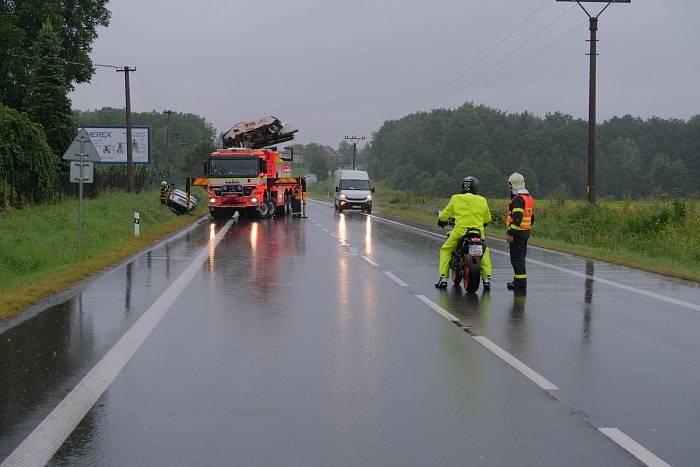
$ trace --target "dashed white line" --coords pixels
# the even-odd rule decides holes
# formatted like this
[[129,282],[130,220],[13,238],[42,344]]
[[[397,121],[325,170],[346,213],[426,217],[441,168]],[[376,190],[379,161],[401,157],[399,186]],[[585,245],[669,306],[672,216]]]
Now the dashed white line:
[[484,336],[478,336],[471,336],[483,346],[517,370],[533,382],[545,390],[558,390],[559,388],[528,366],[511,354],[500,347],[492,341]]
[[182,292],[201,269],[209,256],[212,249],[217,246],[234,221],[230,219],[216,236],[197,256],[192,262],[90,371],[54,409],[0,465],[0,467],[42,466],[49,462],[85,416],[151,333]]
[[388,271],[383,271],[384,276],[385,275],[397,284],[402,287],[409,287],[409,285],[405,282],[390,272]]
[[614,442],[627,451],[644,464],[650,467],[668,467],[671,465],[666,462],[628,436],[623,432],[616,428],[604,427],[598,429]]
[[[503,349],[489,339],[483,336],[477,336],[469,335],[491,352],[500,358],[544,390],[558,390],[559,388],[528,366],[514,356]],[[459,319],[437,304],[423,295],[414,295],[420,300],[428,306],[446,319],[454,323],[460,323]]]
[[459,321],[456,317],[440,306],[425,296],[418,294],[414,296],[417,298],[446,319],[452,322],[459,323]]
[[380,267],[380,265],[368,257],[363,255],[362,258],[371,265],[378,268]]
[[[527,262],[552,269],[586,279],[590,279],[603,284],[630,292],[679,306],[696,311],[700,311],[700,304],[692,303],[624,284],[600,277],[590,275],[570,269],[554,265],[546,262],[528,258]],[[375,219],[384,222],[397,225],[438,238],[444,238],[443,235],[423,229],[373,215],[367,215]],[[494,249],[490,249],[492,253],[508,256],[510,253]],[[556,253],[553,251],[542,249],[541,250],[551,253]]]

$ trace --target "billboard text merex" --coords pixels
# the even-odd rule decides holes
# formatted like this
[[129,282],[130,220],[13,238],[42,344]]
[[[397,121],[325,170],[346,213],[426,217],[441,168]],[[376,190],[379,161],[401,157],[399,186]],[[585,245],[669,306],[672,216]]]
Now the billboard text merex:
[[[127,163],[127,149],[126,126],[85,126],[78,126],[78,130],[85,129],[100,156],[100,163],[105,164]],[[150,162],[150,127],[136,126],[132,126],[132,142],[133,150],[132,155],[134,163],[146,164]]]

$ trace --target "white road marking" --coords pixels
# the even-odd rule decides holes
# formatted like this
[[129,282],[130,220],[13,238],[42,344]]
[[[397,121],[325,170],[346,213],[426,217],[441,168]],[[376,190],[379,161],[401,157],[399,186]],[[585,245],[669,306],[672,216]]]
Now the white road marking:
[[[483,336],[476,336],[471,334],[469,335],[487,349],[517,370],[544,390],[558,390],[559,388],[528,366],[514,356],[503,349],[489,339]],[[424,295],[415,295],[418,299],[449,321],[456,323],[460,322],[456,317]]]
[[[700,311],[700,304],[692,303],[624,284],[597,276],[593,276],[570,269],[554,265],[546,262],[528,258],[527,262],[552,269],[586,279],[590,279],[603,284],[647,297],[679,306],[696,311]],[[384,218],[378,217],[374,215],[367,215],[375,219],[384,222],[394,224],[438,238],[445,238],[443,235]],[[492,253],[508,256],[510,253],[494,249],[490,249]],[[547,252],[554,252],[549,250],[537,248]]]
[[383,271],[384,276],[385,275],[397,284],[402,287],[409,287],[409,285],[405,282],[390,272],[388,271]]
[[490,351],[517,370],[544,390],[558,390],[559,388],[528,366],[511,354],[500,347],[492,341],[484,336],[477,336],[471,336]]
[[219,243],[234,222],[230,219],[212,241],[208,243],[192,262],[90,371],[54,409],[0,465],[0,467],[42,466],[49,462],[62,445],[140,347],[193,278],[197,275],[213,250]]
[[644,464],[650,467],[668,467],[671,465],[666,462],[628,436],[617,428],[605,427],[598,429],[613,441],[627,451]]
[[418,294],[414,296],[420,300],[443,317],[449,321],[459,323],[459,321],[456,317],[440,306],[425,296]]
[[380,267],[379,264],[374,261],[368,257],[363,255],[362,258],[366,261],[371,265],[378,268]]
[[338,238],[339,238],[337,234],[334,233],[330,233],[331,236],[337,239]]

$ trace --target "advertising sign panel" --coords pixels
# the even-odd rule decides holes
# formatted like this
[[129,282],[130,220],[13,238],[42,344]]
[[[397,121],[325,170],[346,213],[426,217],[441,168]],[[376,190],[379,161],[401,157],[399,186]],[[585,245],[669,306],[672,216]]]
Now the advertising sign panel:
[[[84,129],[88,134],[100,157],[100,163],[105,164],[118,164],[127,162],[126,126],[89,126],[78,126],[78,130]],[[143,164],[149,163],[151,159],[150,152],[150,127],[136,126],[132,126],[132,140],[133,150],[132,155],[134,163]]]

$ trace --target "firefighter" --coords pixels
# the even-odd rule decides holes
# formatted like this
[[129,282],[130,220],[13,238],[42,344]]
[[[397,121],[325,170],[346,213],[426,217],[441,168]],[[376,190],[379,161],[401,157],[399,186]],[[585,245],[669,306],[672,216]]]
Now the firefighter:
[[160,185],[160,203],[164,206],[167,202],[169,194],[169,187],[167,182],[166,181],[162,181]]
[[[446,288],[451,256],[458,243],[459,239],[463,237],[469,228],[478,229],[481,233],[481,238],[485,239],[484,228],[492,219],[488,205],[484,197],[478,195],[479,183],[478,179],[472,176],[468,176],[463,179],[461,193],[452,196],[445,209],[440,212],[438,223],[439,227],[444,227],[449,218],[455,218],[455,226],[448,238],[440,249],[439,278],[435,288]],[[487,247],[483,254],[481,262],[482,272],[482,278],[484,289],[489,291],[492,268],[490,258],[490,252]]]
[[506,215],[507,239],[509,244],[510,258],[514,273],[514,278],[512,282],[507,283],[507,289],[525,291],[527,287],[526,259],[527,245],[531,228],[534,223],[535,200],[525,187],[525,179],[520,173],[513,173],[508,179],[511,194],[511,198]]

